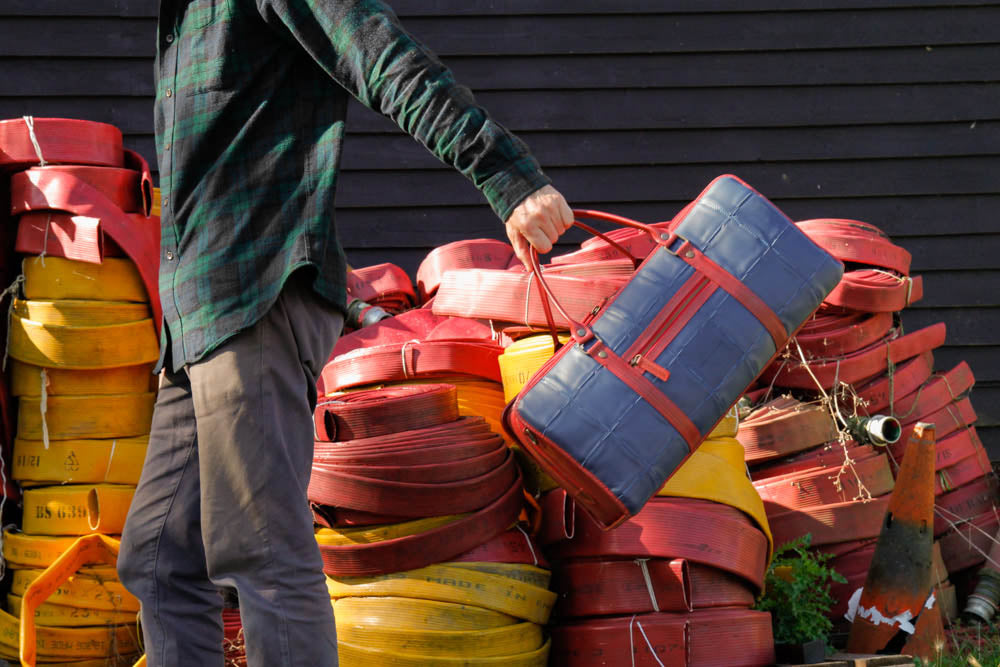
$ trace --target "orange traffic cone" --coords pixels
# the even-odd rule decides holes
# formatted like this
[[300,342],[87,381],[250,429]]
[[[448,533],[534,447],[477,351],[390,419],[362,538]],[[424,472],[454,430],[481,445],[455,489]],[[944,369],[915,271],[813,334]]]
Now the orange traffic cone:
[[898,653],[907,638],[899,633],[914,634],[914,622],[923,610],[933,584],[932,565],[935,454],[935,425],[921,422],[917,424],[910,437],[890,500],[873,559],[853,617],[847,647],[851,653],[878,653],[893,643],[891,649]]
[[915,632],[907,640],[900,652],[911,656],[924,658],[924,664],[933,664],[940,656],[945,646],[945,633],[941,605],[935,600],[930,607],[924,609],[915,625]]

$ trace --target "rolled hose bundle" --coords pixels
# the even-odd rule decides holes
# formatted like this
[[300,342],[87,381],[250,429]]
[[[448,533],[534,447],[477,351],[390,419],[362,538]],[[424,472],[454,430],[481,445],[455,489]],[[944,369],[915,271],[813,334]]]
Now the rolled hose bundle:
[[821,309],[811,317],[796,334],[795,339],[808,358],[825,358],[845,355],[863,348],[884,338],[893,327],[893,316],[889,313],[874,313],[843,311],[839,309]]
[[384,263],[367,267],[351,269],[347,276],[347,292],[349,296],[370,304],[378,306],[392,313],[400,312],[414,306],[416,302],[416,295],[409,277],[403,269],[391,263]]
[[892,242],[884,232],[874,225],[861,221],[841,219],[814,219],[797,222],[796,225],[814,242],[842,262],[878,267],[892,271],[904,276],[909,276],[911,257],[909,252]]
[[587,558],[679,558],[734,574],[759,590],[762,586],[769,553],[769,539],[743,512],[731,507],[712,502],[683,498],[655,497],[637,514],[615,529],[605,531],[571,501],[567,501],[564,490],[555,490],[542,497],[543,523],[539,537],[550,557],[556,560]]
[[886,455],[877,455],[837,469],[816,468],[770,478],[754,483],[754,487],[760,495],[769,516],[785,511],[864,499],[869,496],[880,496],[890,493],[894,486],[893,473]]
[[556,667],[590,667],[633,664],[637,667],[656,667],[661,664],[682,667],[750,667],[774,664],[774,646],[770,613],[743,609],[707,609],[688,613],[656,613],[582,620],[553,627],[551,666]]
[[475,268],[504,270],[519,263],[514,253],[513,247],[506,243],[492,239],[473,239],[458,241],[439,246],[430,252],[421,263],[416,274],[418,288],[421,302],[425,302],[436,293],[444,274],[449,270]]
[[329,442],[363,439],[452,422],[459,418],[455,386],[442,384],[429,385],[401,385],[379,389],[337,395],[320,401],[315,410],[316,439]]
[[759,406],[740,422],[736,437],[745,449],[745,460],[750,463],[764,462],[797,453],[837,439],[838,435],[836,424],[827,410],[819,405],[803,403],[790,397],[779,397]]
[[328,578],[328,588],[333,599],[341,663],[347,667],[357,665],[385,665],[422,667],[426,665],[515,665],[525,667],[543,667],[547,664],[549,645],[540,629],[548,619],[556,595],[547,590],[548,572],[530,565],[500,565],[478,562],[439,564],[399,573],[388,577]]
[[323,385],[327,393],[352,387],[391,382],[402,382],[416,378],[428,378],[463,375],[499,382],[501,378],[496,359],[504,350],[496,344],[475,341],[426,340],[395,343],[359,348],[336,357],[327,363],[322,372]]
[[[523,324],[527,326],[547,326],[547,320],[539,293],[541,288],[534,281],[534,274],[491,270],[470,269],[446,272],[432,306],[434,314],[486,319]],[[579,321],[601,306],[627,282],[624,278],[582,278],[553,274],[546,281],[557,299],[569,316]],[[553,314],[557,326],[567,328],[570,324],[558,312]]]

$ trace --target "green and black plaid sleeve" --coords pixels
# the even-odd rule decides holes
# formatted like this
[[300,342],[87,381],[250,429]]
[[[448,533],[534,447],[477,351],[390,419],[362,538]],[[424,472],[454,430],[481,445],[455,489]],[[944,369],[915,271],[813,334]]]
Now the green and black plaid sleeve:
[[390,118],[442,160],[468,177],[482,192],[498,216],[504,220],[522,199],[549,182],[523,143],[494,121],[431,52],[405,31],[389,8],[375,0],[162,0],[158,37],[155,122],[163,201],[160,287],[170,363],[176,369],[200,358],[229,337],[257,321],[274,302],[287,277],[299,267],[314,267],[316,292],[343,308],[345,260],[334,231],[333,206],[348,94]]

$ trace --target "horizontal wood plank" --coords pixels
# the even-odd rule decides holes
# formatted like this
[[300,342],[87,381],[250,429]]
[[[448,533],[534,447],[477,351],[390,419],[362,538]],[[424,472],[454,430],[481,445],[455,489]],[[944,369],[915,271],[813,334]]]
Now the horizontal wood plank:
[[[912,86],[871,86],[703,89],[668,89],[481,93],[477,99],[500,121],[515,131],[659,129],[750,127],[809,127],[833,125],[977,122],[1000,119],[1000,86],[989,84],[940,84]],[[112,122],[129,134],[148,131],[152,110],[152,97],[105,97],[63,96],[26,98],[0,97],[0,117],[7,118],[30,114],[41,116],[74,117]],[[399,131],[391,121],[355,104],[348,116],[349,124],[359,132]],[[637,142],[621,147],[625,151],[634,150]]]
[[[1000,262],[996,262],[993,270],[976,270],[934,271],[923,273],[924,298],[910,307],[917,309],[929,309],[945,307],[984,307],[995,306],[1000,308],[1000,302],[993,286],[1000,285]],[[966,237],[967,243],[975,243],[977,239]],[[908,245],[905,239],[899,242],[904,248]]]
[[[723,21],[711,13],[683,14],[538,15],[528,16],[502,14],[485,17],[452,15],[407,17],[406,27],[441,55],[534,55],[575,53],[683,53],[729,51],[761,51],[945,45],[952,44],[985,44],[997,42],[995,26],[1000,22],[1000,7],[930,7],[922,8],[744,13],[736,20]],[[151,55],[156,18],[82,16],[71,20],[32,16],[7,16],[0,26],[0,55],[121,57]],[[46,34],[47,39],[35,39],[38,34]]]
[[[536,0],[393,0],[389,3],[400,16],[465,16],[596,14],[664,13],[736,13],[843,9],[904,8],[908,7],[987,6],[998,4],[989,0],[700,0],[684,0],[666,5],[660,0],[577,0],[572,3],[540,3]],[[6,0],[0,6],[0,16],[99,16],[122,15],[156,17],[158,0],[90,0],[84,3],[77,0]]]
[[[580,54],[539,56],[471,57],[452,56],[444,60],[453,70],[458,81],[476,91],[499,90],[552,90],[666,87],[762,86],[993,82],[1000,76],[994,63],[1000,62],[1000,44],[837,51],[767,52],[649,55],[602,55]],[[149,57],[0,57],[0,66],[7,74],[0,83],[0,96],[93,95],[153,95],[153,58]]]
[[932,309],[905,309],[902,313],[902,318],[906,331],[910,332],[942,321],[947,325],[947,343],[954,346],[995,345],[997,341],[996,331],[1000,331],[1000,305],[991,307],[973,308],[955,307]]

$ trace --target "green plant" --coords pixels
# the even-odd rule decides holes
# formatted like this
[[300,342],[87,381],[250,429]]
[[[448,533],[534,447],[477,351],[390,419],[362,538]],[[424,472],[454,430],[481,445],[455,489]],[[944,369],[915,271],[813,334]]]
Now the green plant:
[[781,546],[776,550],[766,575],[764,592],[755,605],[755,609],[771,612],[775,643],[798,644],[820,639],[828,644],[828,636],[833,626],[827,615],[834,602],[829,590],[830,582],[847,583],[841,575],[825,564],[832,556],[809,550],[812,534],[807,534]]

